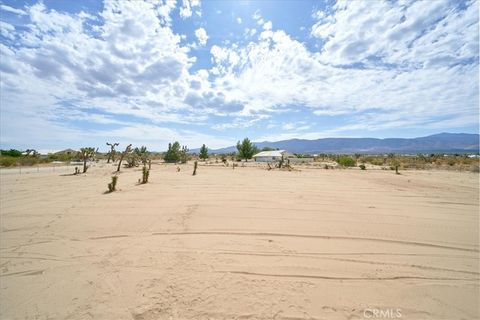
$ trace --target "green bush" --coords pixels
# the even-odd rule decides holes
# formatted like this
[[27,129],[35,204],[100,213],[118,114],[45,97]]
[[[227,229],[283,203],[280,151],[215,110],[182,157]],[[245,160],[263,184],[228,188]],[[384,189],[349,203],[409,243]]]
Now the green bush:
[[18,150],[14,149],[9,149],[11,150],[0,150],[0,155],[14,157],[20,157],[22,156],[22,152]]
[[352,158],[348,156],[340,156],[337,161],[338,164],[345,167],[353,167],[356,165],[356,161]]

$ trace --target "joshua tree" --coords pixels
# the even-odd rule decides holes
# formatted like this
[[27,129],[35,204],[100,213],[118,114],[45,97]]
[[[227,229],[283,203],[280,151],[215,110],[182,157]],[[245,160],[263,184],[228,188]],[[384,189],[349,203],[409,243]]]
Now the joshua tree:
[[38,156],[38,152],[34,149],[27,149],[25,152],[25,157],[27,157],[31,155],[34,157]]
[[208,153],[208,149],[204,143],[200,149],[199,156],[200,159],[205,160],[209,157]]
[[398,170],[400,166],[400,164],[398,160],[396,160],[392,163],[395,168],[395,171],[397,175],[400,174]]
[[124,158],[127,154],[131,153],[132,150],[131,149],[132,144],[129,144],[121,155],[120,158],[119,163],[117,168],[117,172],[119,172],[121,167],[121,164]]
[[147,147],[143,146],[140,148],[135,148],[135,153],[141,161],[145,167],[149,159],[149,154],[147,150]]
[[247,161],[252,158],[252,156],[256,153],[257,149],[257,147],[247,138],[245,138],[242,142],[238,141],[237,144],[238,155],[240,159],[244,159]]
[[115,147],[119,145],[119,143],[106,143],[106,145],[110,146],[111,149],[109,153],[108,152],[108,156],[107,163],[109,163],[111,159],[113,163],[114,161],[115,163],[115,158],[116,152]]
[[142,175],[142,182],[140,183],[145,184],[148,182],[149,175],[149,171],[151,171],[145,166],[143,166]]
[[281,168],[282,168],[283,165],[284,167],[284,156],[282,153],[281,160],[279,162],[278,167]]
[[91,161],[95,161],[96,162],[98,161],[96,157],[98,153],[98,149],[100,148],[97,147],[94,152],[92,156]]
[[196,172],[198,163],[196,160],[194,163],[194,168],[193,175],[196,175]]
[[93,157],[94,157],[95,153],[95,148],[91,147],[80,148],[80,152],[79,154],[83,161],[83,173],[86,173],[88,168],[87,165],[87,161]]
[[145,167],[149,159],[148,158],[149,154],[146,147],[142,146],[141,148],[136,147],[126,158],[127,162],[127,167],[138,167],[140,161]]

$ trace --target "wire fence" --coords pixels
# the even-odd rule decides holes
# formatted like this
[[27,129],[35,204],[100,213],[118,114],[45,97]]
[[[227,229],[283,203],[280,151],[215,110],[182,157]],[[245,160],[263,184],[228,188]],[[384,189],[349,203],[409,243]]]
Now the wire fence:
[[[19,166],[8,168],[0,168],[0,175],[17,174],[23,174],[46,173],[56,172],[63,173],[75,173],[75,167],[78,167],[81,171],[83,168],[83,163],[61,163],[57,164],[51,164],[47,166],[43,165],[23,166]],[[92,162],[87,164],[90,167],[96,167],[98,163]]]

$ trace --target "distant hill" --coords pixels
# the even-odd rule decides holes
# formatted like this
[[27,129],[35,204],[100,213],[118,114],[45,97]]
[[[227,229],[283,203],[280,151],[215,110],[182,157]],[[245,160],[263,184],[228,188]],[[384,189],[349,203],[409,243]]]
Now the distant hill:
[[[328,138],[312,140],[300,139],[292,139],[273,142],[266,141],[254,143],[259,148],[268,147],[277,149],[284,149],[293,153],[342,153],[346,154],[357,153],[371,154],[386,153],[409,153],[413,154],[420,153],[479,153],[479,134],[451,133],[441,133],[424,137],[412,138],[388,138],[384,139],[372,138]],[[236,146],[228,147],[209,151],[212,153],[227,153],[236,152]],[[198,152],[197,149],[191,151]]]
[[64,150],[58,151],[53,154],[76,154],[78,151],[71,149],[66,149]]

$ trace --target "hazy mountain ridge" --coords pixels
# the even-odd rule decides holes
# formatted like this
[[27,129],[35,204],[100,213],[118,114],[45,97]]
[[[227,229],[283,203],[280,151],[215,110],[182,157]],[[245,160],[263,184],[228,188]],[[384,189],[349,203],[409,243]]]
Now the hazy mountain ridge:
[[[430,152],[463,153],[469,152],[474,153],[479,152],[479,134],[453,133],[441,133],[423,137],[411,138],[387,138],[383,139],[375,138],[326,138],[313,140],[299,139],[292,139],[273,142],[268,141],[258,142],[254,144],[259,148],[268,147],[282,149],[295,153],[367,153],[371,154],[378,153],[426,153]],[[212,153],[227,153],[236,152],[236,146],[232,146],[224,148],[209,151]],[[198,152],[198,148],[191,151]]]

